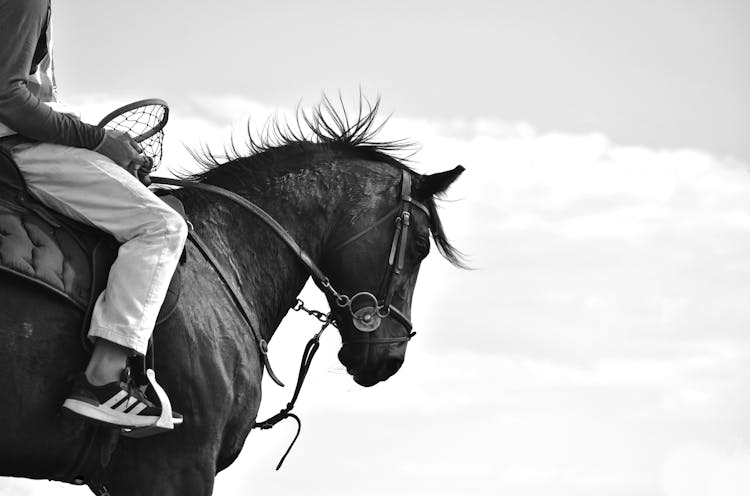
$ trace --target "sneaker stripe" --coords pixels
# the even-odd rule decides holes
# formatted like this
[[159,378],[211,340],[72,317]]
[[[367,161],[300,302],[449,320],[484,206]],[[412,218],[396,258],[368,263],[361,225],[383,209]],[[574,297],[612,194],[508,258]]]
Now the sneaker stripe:
[[128,409],[125,413],[135,415],[139,414],[142,411],[148,406],[142,402],[138,402],[137,404]]
[[128,396],[127,392],[121,389],[118,393],[101,405],[108,408],[113,408],[113,406],[120,403],[124,399]]
[[116,410],[121,412],[125,412],[131,408],[133,406],[138,404],[139,400],[138,399],[131,396],[129,396],[126,401],[123,402],[115,408]]
[[117,409],[120,411],[126,413],[134,406],[136,406],[139,402],[139,400],[133,397],[129,397],[127,403],[123,404],[122,406]]
[[130,398],[126,396],[127,397],[123,398],[118,402],[111,407],[113,410],[120,411],[128,405],[128,402]]

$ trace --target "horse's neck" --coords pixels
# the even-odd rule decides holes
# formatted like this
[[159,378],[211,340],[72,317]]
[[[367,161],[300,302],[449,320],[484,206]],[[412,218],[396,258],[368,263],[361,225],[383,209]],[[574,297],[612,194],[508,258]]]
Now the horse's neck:
[[[230,270],[245,300],[258,318],[261,332],[268,341],[302,289],[308,277],[308,273],[295,255],[268,226],[244,208],[225,199],[203,192],[189,194],[183,198],[196,231],[207,239],[226,269]],[[221,186],[245,197],[265,210],[287,229],[296,242],[315,260],[319,258],[328,229],[328,225],[333,209],[333,201],[328,197],[312,193],[313,185],[302,174],[295,177],[284,176],[269,179],[268,193],[261,197],[225,184]]]

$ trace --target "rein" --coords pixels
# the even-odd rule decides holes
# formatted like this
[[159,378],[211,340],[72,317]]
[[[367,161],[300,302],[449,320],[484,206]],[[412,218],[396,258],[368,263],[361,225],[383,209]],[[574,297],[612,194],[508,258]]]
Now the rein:
[[[406,170],[402,170],[400,204],[367,228],[337,245],[333,251],[337,251],[353,243],[400,212],[395,219],[396,229],[389,254],[388,262],[378,294],[384,295],[381,299],[369,292],[360,292],[351,297],[336,291],[329,279],[292,237],[281,224],[261,208],[238,194],[213,185],[178,179],[155,177],[150,178],[152,183],[176,186],[210,192],[228,199],[248,210],[267,224],[305,265],[318,287],[335,302],[340,309],[348,309],[356,329],[369,334],[378,329],[383,318],[391,317],[402,325],[407,331],[407,335],[399,337],[371,337],[343,340],[344,345],[352,343],[380,344],[408,342],[415,334],[408,318],[392,304],[395,288],[394,279],[401,273],[404,264],[412,204],[430,217],[429,209],[411,198],[411,176]],[[305,311],[322,322],[322,326],[305,347],[294,393],[289,403],[280,412],[264,421],[254,423],[253,428],[264,430],[271,428],[284,419],[292,417],[297,423],[297,433],[275,469],[279,470],[300,434],[301,420],[292,412],[315,354],[319,347],[321,333],[330,325],[338,326],[332,310],[327,314],[305,308],[301,299],[291,309]],[[252,331],[259,349],[264,366],[272,380],[280,386],[284,386],[272,370],[268,356],[268,344],[253,324],[248,306],[207,245],[190,225],[189,237],[223,282],[244,319]],[[361,307],[355,303],[364,302]]]

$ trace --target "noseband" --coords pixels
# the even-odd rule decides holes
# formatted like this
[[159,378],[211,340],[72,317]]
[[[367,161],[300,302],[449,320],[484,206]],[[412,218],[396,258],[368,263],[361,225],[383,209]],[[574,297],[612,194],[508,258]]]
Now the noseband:
[[357,343],[392,343],[409,341],[414,335],[412,323],[405,314],[395,307],[392,303],[396,287],[396,280],[403,270],[405,260],[409,229],[411,224],[411,207],[414,206],[426,214],[429,220],[430,214],[428,208],[411,197],[411,175],[403,169],[402,174],[400,204],[369,226],[336,246],[332,251],[336,252],[353,243],[388,220],[394,218],[395,228],[387,263],[377,296],[369,292],[359,292],[349,299],[335,300],[337,306],[349,309],[355,328],[362,332],[369,333],[379,329],[382,319],[390,317],[400,323],[408,331],[406,336],[390,338],[380,338],[366,337],[344,340],[342,344]]

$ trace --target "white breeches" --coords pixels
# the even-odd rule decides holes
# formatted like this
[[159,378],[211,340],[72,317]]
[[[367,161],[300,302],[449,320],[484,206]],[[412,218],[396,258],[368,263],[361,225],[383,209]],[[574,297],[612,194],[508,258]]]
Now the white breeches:
[[140,354],[144,354],[171,279],[176,268],[187,236],[187,226],[183,219],[129,173],[101,154],[89,150],[45,143],[19,145],[13,149],[13,155],[33,195],[47,206],[80,222],[97,227],[111,234],[121,245],[116,259],[111,269],[106,287],[97,300],[93,312],[89,335],[91,339],[102,338],[129,348]]

